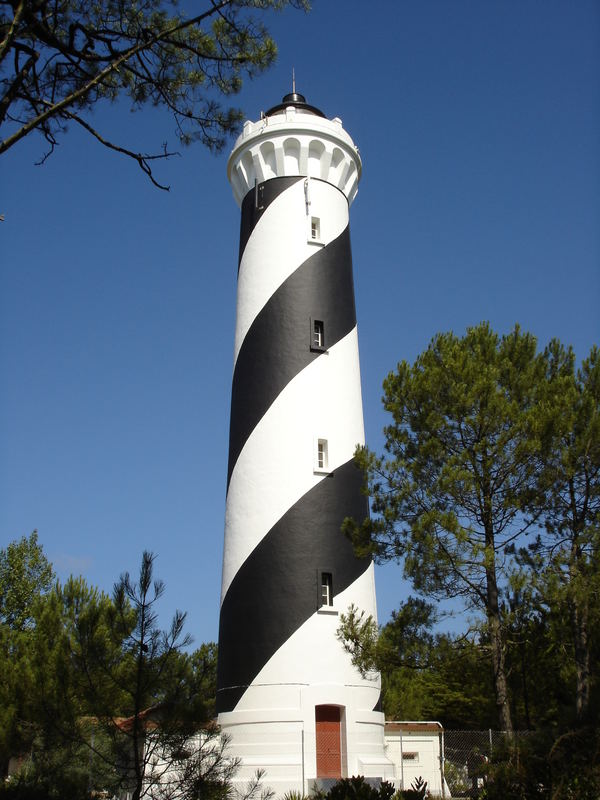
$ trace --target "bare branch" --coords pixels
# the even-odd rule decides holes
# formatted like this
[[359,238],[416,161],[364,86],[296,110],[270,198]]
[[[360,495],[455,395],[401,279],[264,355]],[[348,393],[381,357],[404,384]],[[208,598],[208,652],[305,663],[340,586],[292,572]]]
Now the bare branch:
[[63,111],[63,114],[80,125],[99,141],[102,144],[110,149],[125,155],[135,160],[154,185],[161,190],[169,191],[171,187],[160,184],[154,177],[149,162],[152,161],[180,155],[177,151],[169,152],[166,147],[166,143],[163,144],[163,153],[159,154],[146,154],[138,153],[113,143],[103,137],[90,125],[80,117],[68,111]]
[[8,52],[16,36],[18,28],[24,13],[26,4],[26,0],[20,0],[14,13],[14,17],[5,37],[0,44],[0,64]]
[[[218,3],[212,2],[212,8],[187,20],[177,21],[148,38],[137,42],[132,46],[123,51],[109,64],[102,70],[81,86],[56,103],[45,103],[46,108],[25,124],[16,132],[0,143],[0,154],[7,150],[33,130],[41,126],[48,119],[59,115],[68,108],[87,96],[92,90],[103,83],[105,79],[113,73],[119,72],[119,68],[137,54],[150,48],[165,38],[199,23],[218,12],[223,8],[231,4],[234,0],[222,0]],[[145,167],[140,164],[145,171]]]

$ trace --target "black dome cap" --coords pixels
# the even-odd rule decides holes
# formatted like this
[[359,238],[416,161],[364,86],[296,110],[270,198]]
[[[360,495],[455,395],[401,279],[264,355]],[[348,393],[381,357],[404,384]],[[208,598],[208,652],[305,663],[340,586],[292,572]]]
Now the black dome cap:
[[284,96],[281,103],[269,109],[265,115],[269,116],[277,113],[292,105],[301,111],[321,117],[325,119],[325,114],[317,108],[307,103],[305,97],[301,94],[294,92]]

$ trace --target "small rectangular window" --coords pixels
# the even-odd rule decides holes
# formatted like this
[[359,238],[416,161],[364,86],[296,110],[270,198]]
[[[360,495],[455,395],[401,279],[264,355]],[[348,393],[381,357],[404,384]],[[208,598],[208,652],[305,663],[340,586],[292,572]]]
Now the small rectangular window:
[[325,450],[323,442],[319,442],[318,447],[318,467],[322,469],[325,467]]
[[328,447],[327,440],[323,439],[318,439],[317,443],[316,462],[316,469],[320,471],[326,471],[328,467]]
[[322,349],[324,346],[324,326],[323,321],[319,320],[313,320],[312,342],[312,346],[316,348]]
[[315,241],[320,241],[320,222],[319,218],[315,217],[311,217],[311,239]]
[[332,573],[326,572],[321,572],[320,591],[320,606],[333,606],[333,588]]

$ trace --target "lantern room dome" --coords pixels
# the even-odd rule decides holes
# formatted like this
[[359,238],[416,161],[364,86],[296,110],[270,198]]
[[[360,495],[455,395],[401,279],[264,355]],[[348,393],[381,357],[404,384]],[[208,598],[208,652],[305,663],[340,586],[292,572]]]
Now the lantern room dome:
[[280,103],[269,109],[265,114],[266,117],[279,113],[292,106],[298,111],[325,118],[325,114],[317,108],[307,103],[305,97],[299,93],[294,92],[285,95]]

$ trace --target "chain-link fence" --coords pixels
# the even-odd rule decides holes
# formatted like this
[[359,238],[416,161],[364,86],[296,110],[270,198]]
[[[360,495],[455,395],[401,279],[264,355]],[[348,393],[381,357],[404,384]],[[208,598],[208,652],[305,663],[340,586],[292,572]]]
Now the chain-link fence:
[[[494,731],[490,729],[481,731],[444,730],[444,772],[446,793],[452,798],[478,798],[487,780],[489,762],[497,751],[503,747],[507,735],[500,731]],[[516,733],[517,738],[526,735],[525,733]]]

